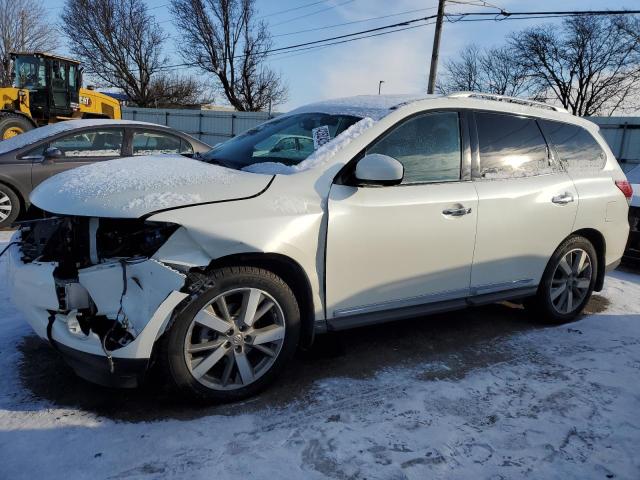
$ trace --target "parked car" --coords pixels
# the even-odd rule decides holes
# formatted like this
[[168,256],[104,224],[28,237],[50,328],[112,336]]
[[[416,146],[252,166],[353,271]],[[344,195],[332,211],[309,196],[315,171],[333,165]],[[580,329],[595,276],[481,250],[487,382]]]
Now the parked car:
[[41,127],[12,138],[0,142],[0,228],[10,226],[29,205],[29,195],[36,186],[49,177],[63,171],[83,165],[122,157],[163,153],[188,154],[208,151],[211,147],[194,138],[170,128],[145,122],[106,120],[90,120],[85,119],[62,122]]
[[[539,322],[560,323],[576,319],[594,291],[602,290],[606,271],[618,265],[628,236],[629,184],[595,124],[553,106],[505,97],[466,93],[422,98],[388,96],[360,97],[313,104],[283,115],[217,147],[197,160],[151,157],[103,162],[62,173],[39,185],[30,200],[52,217],[25,225],[14,236],[8,263],[12,298],[39,336],[49,340],[81,377],[107,385],[136,386],[151,366],[159,369],[168,383],[196,397],[225,402],[255,394],[284,369],[297,347],[310,345],[316,334],[503,300],[521,300]],[[273,137],[296,135],[313,136],[315,130],[332,139],[295,165],[284,165],[255,147]]]
[[636,264],[640,261],[640,166],[636,166],[631,170],[626,173],[627,178],[630,183],[633,190],[633,196],[631,202],[629,213],[630,234],[625,252],[624,259],[629,262]]

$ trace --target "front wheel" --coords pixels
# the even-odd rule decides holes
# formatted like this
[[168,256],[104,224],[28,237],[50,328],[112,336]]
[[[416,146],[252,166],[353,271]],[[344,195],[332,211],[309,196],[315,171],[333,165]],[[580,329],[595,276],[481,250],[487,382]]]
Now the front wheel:
[[276,275],[266,270],[252,267],[233,267],[215,270],[211,274],[211,282],[176,318],[174,323],[165,335],[160,361],[165,364],[165,372],[177,387],[190,395],[199,399],[222,402],[235,401],[255,394],[268,385],[281,371],[296,349],[300,333],[300,313],[296,298],[286,283]]
[[14,191],[10,188],[0,183],[0,228],[9,227],[17,218],[20,212],[20,200]]
[[559,324],[574,320],[582,311],[588,302],[594,289],[598,268],[596,251],[591,242],[582,236],[571,236],[554,253],[546,268],[536,296],[525,305],[536,314],[536,320],[546,323]]

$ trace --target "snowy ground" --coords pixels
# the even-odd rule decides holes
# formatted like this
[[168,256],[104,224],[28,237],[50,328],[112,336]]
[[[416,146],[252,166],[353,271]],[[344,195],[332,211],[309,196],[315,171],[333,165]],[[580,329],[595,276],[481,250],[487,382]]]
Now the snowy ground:
[[[4,277],[0,277],[0,479],[91,479],[224,478],[365,478],[370,479],[441,478],[640,479],[640,276],[618,271],[608,278],[605,291],[593,300],[584,319],[568,326],[546,328],[532,326],[518,307],[499,305],[348,332],[324,340],[314,352],[299,357],[278,384],[257,399],[232,406],[199,408],[161,397],[152,389],[111,392],[76,379],[45,343],[36,340],[5,297]],[[0,242],[7,241],[7,232],[0,232]]]

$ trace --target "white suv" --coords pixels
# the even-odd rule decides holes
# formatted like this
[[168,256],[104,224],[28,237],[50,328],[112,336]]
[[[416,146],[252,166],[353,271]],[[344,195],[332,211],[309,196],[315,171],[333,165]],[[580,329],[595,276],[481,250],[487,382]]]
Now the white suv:
[[552,106],[512,98],[462,93],[419,98],[391,96],[359,97],[312,104],[267,122],[194,159],[177,156],[138,157],[89,165],[55,176],[35,189],[30,200],[49,214],[47,219],[24,224],[15,237],[8,261],[14,300],[39,336],[48,339],[80,376],[107,385],[135,386],[153,364],[163,372],[168,383],[204,399],[227,401],[253,394],[270,382],[300,346],[309,346],[315,334],[508,299],[521,299],[540,321],[565,322],[579,315],[593,291],[602,290],[605,272],[619,263],[628,236],[629,184],[595,125]]

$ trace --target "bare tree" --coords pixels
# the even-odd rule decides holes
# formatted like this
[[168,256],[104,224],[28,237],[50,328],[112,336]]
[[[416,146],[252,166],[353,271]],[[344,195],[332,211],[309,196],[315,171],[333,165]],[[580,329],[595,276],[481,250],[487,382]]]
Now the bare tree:
[[635,91],[640,85],[640,38],[632,33],[637,18],[615,18],[607,16],[581,16],[570,18],[564,21],[561,28],[549,25],[534,27],[512,35],[510,43],[514,60],[520,65],[538,88],[545,91],[545,96],[560,103],[574,114],[583,116],[611,114],[631,105]]
[[443,80],[438,86],[438,90],[442,93],[450,93],[454,91],[474,91],[512,96],[527,95],[535,96],[534,90],[525,70],[520,65],[513,61],[513,54],[505,47],[500,47],[482,50],[473,44],[463,50],[456,59],[451,59],[445,62]]
[[[201,93],[202,88],[199,83],[188,77],[172,76],[167,68],[168,59],[163,54],[163,46],[167,38],[156,21],[148,12],[146,4],[143,0],[67,0],[61,16],[63,21],[62,28],[68,39],[71,51],[81,60],[88,74],[94,76],[104,85],[121,89],[131,101],[141,107],[156,106],[163,104],[182,104],[189,103]],[[180,101],[177,94],[189,101]]]
[[54,51],[59,45],[55,29],[47,19],[47,11],[39,0],[0,0],[0,60],[0,80],[3,85],[9,85],[11,81],[9,66],[9,53],[20,51]]
[[216,76],[218,88],[232,106],[240,111],[257,111],[266,109],[270,105],[282,104],[286,99],[287,91],[279,75],[263,64],[272,44],[270,35],[265,24],[255,18],[254,0],[172,0],[172,9],[182,37],[178,45],[184,61]]

